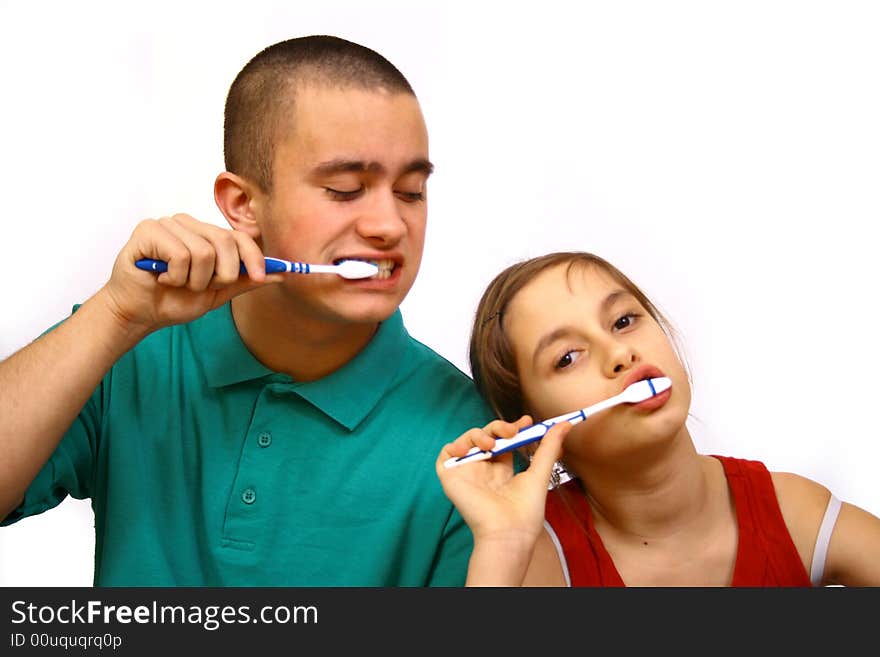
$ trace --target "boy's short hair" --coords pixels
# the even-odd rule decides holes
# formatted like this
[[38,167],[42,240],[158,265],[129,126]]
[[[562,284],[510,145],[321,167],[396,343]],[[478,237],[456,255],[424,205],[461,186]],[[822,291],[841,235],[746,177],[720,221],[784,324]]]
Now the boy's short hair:
[[409,83],[396,67],[380,54],[366,47],[334,36],[315,35],[286,40],[267,47],[251,59],[237,75],[227,95],[224,117],[224,154],[226,170],[255,182],[266,193],[271,191],[275,144],[282,119],[294,111],[296,90],[298,85],[313,85],[331,88],[377,90],[415,95]]

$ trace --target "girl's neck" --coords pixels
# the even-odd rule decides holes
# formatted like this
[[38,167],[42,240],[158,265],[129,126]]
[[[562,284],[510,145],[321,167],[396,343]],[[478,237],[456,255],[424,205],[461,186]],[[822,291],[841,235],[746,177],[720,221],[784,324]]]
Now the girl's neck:
[[653,446],[611,465],[604,463],[579,464],[576,472],[582,483],[593,512],[595,524],[600,533],[613,532],[619,539],[635,542],[664,540],[691,531],[702,532],[702,525],[711,522],[715,506],[720,503],[717,460],[698,455],[686,427],[682,427],[678,434],[670,441],[658,446]]

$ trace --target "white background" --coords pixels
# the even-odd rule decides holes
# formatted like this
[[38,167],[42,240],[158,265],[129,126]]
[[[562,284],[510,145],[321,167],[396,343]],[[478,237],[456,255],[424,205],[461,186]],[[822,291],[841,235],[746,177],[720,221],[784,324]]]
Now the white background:
[[[8,357],[94,292],[107,277],[116,254],[139,219],[182,211],[222,225],[212,197],[213,179],[222,168],[222,109],[228,86],[245,61],[272,42],[313,33],[332,33],[378,50],[398,66],[417,90],[428,124],[436,173],[431,180],[428,242],[420,277],[402,308],[411,333],[465,370],[469,326],[479,295],[493,275],[516,260],[558,250],[591,250],[615,263],[648,293],[681,332],[694,380],[691,430],[699,451],[763,460],[772,470],[794,471],[823,483],[844,499],[879,515],[877,385],[879,378],[876,227],[880,212],[880,39],[880,12],[874,2],[506,2],[159,2],[131,8],[117,2],[17,2],[0,2],[0,183],[2,187],[0,357]],[[0,585],[91,585],[94,522],[88,502],[69,500],[53,511],[0,530]]]

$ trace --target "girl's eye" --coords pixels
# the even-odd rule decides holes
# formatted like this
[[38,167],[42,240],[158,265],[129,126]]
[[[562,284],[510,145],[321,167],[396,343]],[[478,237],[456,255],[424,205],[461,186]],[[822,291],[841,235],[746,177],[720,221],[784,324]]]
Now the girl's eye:
[[340,201],[348,201],[353,200],[359,196],[363,192],[363,187],[350,191],[345,191],[334,189],[326,186],[325,189],[332,199]]
[[572,350],[565,353],[556,363],[554,367],[558,370],[564,369],[570,367],[580,356],[580,352]]
[[622,330],[632,326],[635,322],[639,314],[633,313],[628,313],[618,318],[613,325],[614,329],[618,330]]

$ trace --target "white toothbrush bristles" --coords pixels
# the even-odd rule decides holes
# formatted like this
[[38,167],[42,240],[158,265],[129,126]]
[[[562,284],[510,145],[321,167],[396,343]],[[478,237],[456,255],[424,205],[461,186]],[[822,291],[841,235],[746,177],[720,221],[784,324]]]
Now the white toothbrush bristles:
[[356,260],[345,260],[335,266],[336,272],[339,276],[348,279],[357,279],[368,278],[376,275],[379,271],[379,267],[373,263]]

